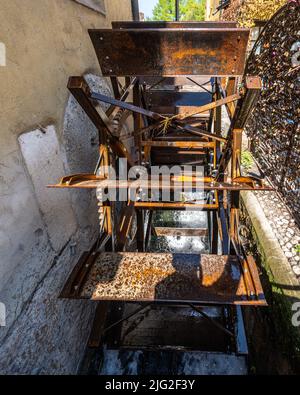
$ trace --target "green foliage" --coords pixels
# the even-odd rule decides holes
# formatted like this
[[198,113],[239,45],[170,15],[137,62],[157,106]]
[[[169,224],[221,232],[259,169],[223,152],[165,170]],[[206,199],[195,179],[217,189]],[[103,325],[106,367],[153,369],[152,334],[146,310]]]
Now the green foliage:
[[246,171],[250,170],[253,165],[254,162],[252,156],[250,152],[246,150],[247,151],[243,151],[241,155],[241,163],[243,167]]
[[[205,0],[180,0],[180,21],[199,21],[205,19]],[[175,0],[158,0],[157,4],[153,10],[153,17],[148,20],[165,21],[175,21]]]
[[184,0],[180,10],[180,14],[183,16],[179,19],[186,21],[198,21],[205,20],[205,1],[201,0],[186,0],[185,2]]
[[226,8],[222,14],[222,19],[230,21],[233,20],[237,20],[240,25],[246,27],[252,27],[255,25],[254,20],[261,20],[265,21],[269,20],[276,11],[287,3],[287,0],[231,0],[229,7]]
[[300,244],[296,245],[294,249],[297,254],[300,254]]

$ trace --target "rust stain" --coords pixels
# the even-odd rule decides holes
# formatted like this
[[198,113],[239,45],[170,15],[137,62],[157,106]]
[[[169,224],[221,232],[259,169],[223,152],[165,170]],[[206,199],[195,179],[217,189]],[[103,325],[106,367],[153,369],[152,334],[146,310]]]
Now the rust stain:
[[173,51],[172,57],[175,59],[181,60],[188,57],[203,56],[207,57],[208,56],[216,56],[216,52],[214,51],[208,51],[205,49],[198,48],[200,49],[198,49],[192,48],[190,49],[182,50],[174,52]]

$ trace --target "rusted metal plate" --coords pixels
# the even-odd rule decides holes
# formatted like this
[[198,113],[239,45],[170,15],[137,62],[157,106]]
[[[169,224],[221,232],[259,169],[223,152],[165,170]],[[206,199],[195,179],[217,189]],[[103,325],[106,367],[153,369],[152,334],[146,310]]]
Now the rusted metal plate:
[[237,258],[233,256],[203,255],[195,254],[147,253],[111,253],[106,252],[98,255],[77,295],[79,299],[127,301],[183,301],[212,304],[234,304],[265,305],[266,301],[262,293],[250,297],[248,293],[249,286],[243,275],[242,270]]
[[155,91],[147,91],[145,95],[146,101],[149,106],[155,106],[176,107],[183,106],[190,107],[188,106],[197,107],[202,106],[207,104],[212,101],[212,94],[205,92],[192,92],[170,91],[157,90]]
[[242,75],[244,71],[244,66],[249,33],[249,29],[169,29],[137,29],[119,30],[99,29],[89,30],[90,35],[104,76],[166,76],[187,75],[226,76]]
[[236,28],[238,23],[234,22],[221,21],[223,22],[215,21],[209,21],[197,22],[193,21],[189,22],[181,21],[172,22],[158,21],[148,21],[144,22],[140,21],[112,21],[112,29],[142,29],[165,28]]

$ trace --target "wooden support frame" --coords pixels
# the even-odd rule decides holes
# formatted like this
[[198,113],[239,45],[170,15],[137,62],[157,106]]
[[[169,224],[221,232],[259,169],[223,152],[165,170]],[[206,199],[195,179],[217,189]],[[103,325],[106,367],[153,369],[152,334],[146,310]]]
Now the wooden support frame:
[[144,219],[144,212],[141,210],[136,210],[137,224],[137,232],[136,236],[137,242],[137,248],[139,252],[144,252],[145,250],[145,238]]
[[131,157],[127,149],[120,140],[113,136],[108,117],[105,113],[100,107],[96,109],[96,108],[92,101],[90,88],[87,83],[83,77],[70,77],[68,84],[68,89],[72,94],[89,117],[95,126],[101,134],[105,133],[107,143],[110,144],[112,150],[117,156],[126,158],[130,166],[134,166],[134,162]]
[[262,88],[262,83],[260,77],[247,76],[245,79],[242,96],[237,103],[234,116],[228,133],[226,146],[222,153],[222,157],[221,158],[217,176],[217,180],[223,180],[225,171],[226,170],[232,155],[233,145],[232,147],[233,135],[233,131],[236,129],[243,129],[250,115],[252,110],[258,99]]
[[119,251],[123,251],[123,250],[127,243],[133,220],[135,211],[134,204],[135,203],[131,201],[125,206],[124,206],[121,212],[116,234],[116,250]]
[[200,149],[207,148],[214,149],[215,144],[213,143],[215,142],[187,141],[155,141],[151,140],[153,141],[142,141],[141,144],[144,147],[163,147],[172,148],[191,149]]

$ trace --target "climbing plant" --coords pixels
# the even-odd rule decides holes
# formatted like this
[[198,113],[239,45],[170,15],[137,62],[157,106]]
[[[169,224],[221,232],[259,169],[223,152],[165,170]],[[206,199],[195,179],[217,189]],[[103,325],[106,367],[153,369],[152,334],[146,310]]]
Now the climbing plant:
[[259,20],[266,21],[270,19],[275,12],[285,4],[287,3],[287,0],[232,0],[228,8],[224,10],[222,15],[222,19],[227,20],[236,20],[240,26],[251,27],[255,25],[255,20]]

